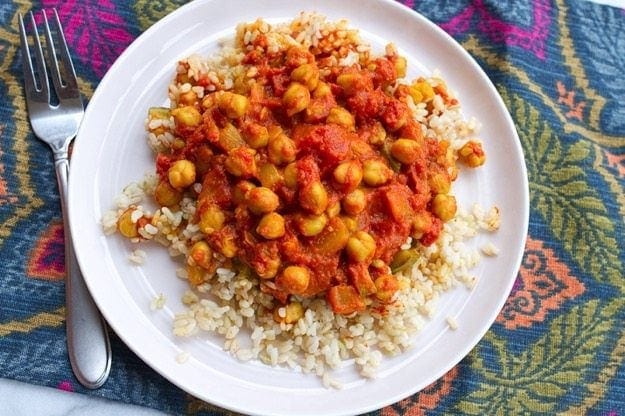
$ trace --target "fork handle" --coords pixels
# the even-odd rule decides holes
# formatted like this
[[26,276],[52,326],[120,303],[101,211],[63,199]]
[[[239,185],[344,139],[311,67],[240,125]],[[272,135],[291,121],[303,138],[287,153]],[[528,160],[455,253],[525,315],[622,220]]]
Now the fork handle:
[[76,377],[81,384],[90,389],[95,389],[101,387],[107,379],[110,371],[112,353],[105,321],[99,312],[87,288],[76,258],[71,237],[67,207],[69,164],[66,152],[57,152],[54,157],[63,218],[65,242],[65,263],[66,277],[65,281],[66,303],[66,329],[68,353],[71,366]]

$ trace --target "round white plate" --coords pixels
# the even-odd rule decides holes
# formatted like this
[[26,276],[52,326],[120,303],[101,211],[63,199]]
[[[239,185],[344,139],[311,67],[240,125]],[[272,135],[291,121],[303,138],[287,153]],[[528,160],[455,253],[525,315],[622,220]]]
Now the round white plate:
[[[398,401],[422,389],[453,367],[475,346],[493,322],[509,294],[522,257],[528,221],[528,187],[523,155],[514,125],[498,93],[482,70],[452,38],[422,16],[391,0],[316,1],[270,0],[251,2],[243,0],[197,0],[177,10],[146,31],[119,58],[101,82],[89,105],[74,148],[69,185],[70,222],[77,256],[90,291],[110,326],[137,355],[162,375],[192,395],[222,407],[249,414],[343,415],[370,411]],[[419,74],[429,75],[432,69],[440,69],[449,86],[458,93],[466,117],[476,116],[483,124],[482,133],[488,160],[483,168],[463,171],[453,190],[466,208],[476,202],[487,208],[496,203],[502,211],[502,228],[487,238],[502,250],[497,257],[485,258],[475,271],[480,281],[472,291],[460,286],[441,298],[435,315],[415,338],[413,349],[383,361],[375,380],[362,380],[349,363],[334,374],[345,386],[339,390],[324,388],[318,377],[282,368],[274,368],[255,362],[241,363],[221,349],[221,340],[204,335],[189,339],[174,338],[171,328],[174,314],[184,310],[180,299],[187,285],[175,276],[177,265],[161,246],[142,244],[149,257],[144,266],[133,265],[127,258],[132,246],[120,236],[104,236],[99,222],[104,212],[113,208],[113,199],[128,183],[140,180],[145,173],[153,171],[154,158],[145,141],[144,122],[149,106],[166,104],[167,86],[174,73],[176,61],[195,52],[208,53],[215,51],[221,38],[232,36],[237,23],[262,17],[272,21],[291,19],[303,10],[320,12],[333,20],[346,17],[374,47],[381,48],[391,40],[408,59],[411,78]],[[151,311],[149,303],[161,292],[167,299],[165,309]],[[448,316],[456,317],[460,328],[451,331],[445,322]],[[189,352],[190,358],[184,365],[175,361],[178,353]],[[471,241],[475,247],[488,241],[484,235]]]

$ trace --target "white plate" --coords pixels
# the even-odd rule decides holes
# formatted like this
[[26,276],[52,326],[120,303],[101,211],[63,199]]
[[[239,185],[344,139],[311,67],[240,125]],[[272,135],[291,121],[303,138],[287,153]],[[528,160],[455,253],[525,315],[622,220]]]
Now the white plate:
[[[332,415],[362,413],[396,402],[423,388],[440,377],[462,359],[477,343],[493,322],[508,295],[520,265],[528,223],[528,186],[522,151],[514,126],[501,99],[485,74],[459,45],[432,23],[404,6],[389,0],[317,1],[268,0],[261,2],[238,0],[199,0],[186,5],[157,23],[136,40],[115,63],[99,85],[89,105],[74,148],[70,178],[70,221],[78,258],[90,291],[109,324],[130,348],[155,370],[192,395],[226,408],[245,413],[299,415]],[[340,391],[323,388],[317,377],[255,363],[241,363],[222,350],[220,340],[211,338],[175,339],[171,331],[173,315],[184,308],[179,300],[187,285],[175,277],[176,265],[161,247],[143,245],[148,252],[147,265],[134,267],[127,259],[131,246],[121,238],[104,236],[99,223],[103,213],[112,208],[112,200],[129,182],[141,179],[145,173],[153,170],[153,156],[145,141],[144,121],[148,107],[165,103],[167,87],[178,59],[195,52],[207,53],[216,49],[219,39],[233,35],[235,24],[261,17],[273,20],[291,19],[302,10],[316,11],[334,19],[345,18],[378,48],[392,40],[408,58],[412,76],[439,68],[452,89],[458,93],[466,116],[476,116],[483,124],[482,134],[489,162],[480,169],[464,172],[454,189],[461,203],[469,207],[475,201],[487,207],[495,203],[501,208],[503,219],[500,231],[488,237],[502,250],[496,258],[486,258],[475,271],[480,280],[472,292],[461,286],[442,297],[436,314],[415,339],[414,348],[398,356],[384,360],[375,380],[361,380],[350,365],[338,370],[336,375],[345,385]],[[150,301],[159,293],[166,294],[167,304],[163,310],[150,311]],[[448,329],[445,319],[449,315],[457,317],[459,328],[454,331]],[[184,364],[177,363],[176,356],[183,351],[190,352],[191,358]],[[473,243],[480,244],[487,240],[479,236]]]

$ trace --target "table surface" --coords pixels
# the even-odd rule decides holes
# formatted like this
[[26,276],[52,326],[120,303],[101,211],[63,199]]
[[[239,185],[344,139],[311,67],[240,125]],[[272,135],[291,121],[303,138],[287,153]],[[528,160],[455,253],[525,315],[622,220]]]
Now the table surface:
[[[381,414],[461,413],[482,414],[489,408],[479,406],[487,399],[514,414],[523,408],[529,413],[565,411],[578,414],[625,415],[625,337],[622,322],[625,317],[624,250],[622,245],[625,184],[625,112],[614,109],[625,100],[622,74],[624,50],[625,11],[605,6],[588,7],[583,1],[533,1],[514,9],[482,0],[460,1],[454,10],[437,10],[439,2],[410,0],[404,2],[450,32],[476,59],[500,90],[524,99],[524,115],[511,111],[527,154],[535,135],[553,141],[543,155],[528,154],[532,208],[526,258],[519,273],[517,284],[495,327],[465,360],[422,394],[383,410]],[[129,380],[144,388],[146,399],[109,386],[93,393],[80,388],[72,378],[66,362],[58,361],[58,368],[33,368],[23,373],[7,364],[7,357],[22,356],[29,344],[12,330],[11,308],[0,304],[0,415],[162,415],[161,410],[173,414],[223,414],[216,409],[191,401],[184,404],[160,401],[156,395],[173,387],[145,366],[118,340],[113,340],[117,356],[131,357],[122,361]],[[110,30],[109,42],[97,36],[92,48],[109,60],[93,55],[91,61],[78,61],[77,68],[85,95],[90,95],[112,61],[141,31],[185,0],[120,2],[67,2],[43,0],[44,7],[58,7],[63,20],[74,14],[96,11]],[[21,244],[2,234],[0,241],[0,258],[8,262],[10,278],[47,280],[62,295],[62,260],[46,258],[28,264],[28,270],[9,261],[21,251],[34,251],[39,243],[58,251],[60,223],[57,189],[51,181],[36,216],[48,228],[44,236]],[[8,140],[29,125],[6,103],[0,109],[0,131],[4,131],[0,150],[0,220],[7,224],[11,204],[19,207],[21,196],[14,192],[10,171],[16,162],[7,158],[11,151]],[[580,186],[579,197],[592,198],[594,207],[570,214],[588,218],[578,226],[591,228],[571,241],[564,226],[552,234],[555,215],[574,222],[557,204],[570,203],[578,197],[555,192],[556,201],[544,200],[549,181],[560,180],[559,187]],[[17,75],[21,72],[14,55],[16,16],[30,9],[30,4],[10,5],[0,4],[0,53],[4,68]],[[549,368],[548,358],[576,333],[593,345],[570,356],[580,367],[567,367],[566,374],[555,374],[562,368]],[[538,381],[521,368],[526,359],[539,360],[556,376]],[[496,19],[510,29],[511,37],[503,39],[481,25],[471,13]],[[619,61],[611,61],[591,34],[602,30],[606,42],[618,51]],[[574,179],[547,170],[550,163],[563,164]],[[71,49],[79,48],[80,36],[66,29]],[[601,4],[625,8],[625,0],[595,0]],[[532,111],[545,122],[529,126],[526,119]],[[46,311],[62,326],[63,320],[58,309]],[[608,256],[597,263],[587,263],[586,256]],[[52,343],[45,348],[63,349],[64,338]],[[594,22],[586,39],[579,26]],[[622,78],[620,83],[609,84],[610,71]],[[51,162],[45,161],[37,168],[52,172]],[[148,386],[140,385],[142,377],[157,380]],[[615,281],[598,275],[606,271],[615,275]],[[504,374],[506,370],[519,371],[517,379]],[[45,156],[45,148],[25,150]],[[604,227],[600,238],[593,235],[593,229]],[[510,353],[496,352],[508,342]],[[3,76],[0,88],[12,89]],[[486,384],[490,376],[494,383],[491,389]],[[605,188],[600,192],[593,189],[599,184]],[[585,172],[575,170],[577,163]]]

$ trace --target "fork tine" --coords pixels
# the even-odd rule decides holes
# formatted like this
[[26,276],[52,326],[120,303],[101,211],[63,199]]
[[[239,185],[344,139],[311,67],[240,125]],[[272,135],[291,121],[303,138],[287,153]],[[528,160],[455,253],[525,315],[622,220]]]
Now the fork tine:
[[42,11],[44,19],[46,39],[48,46],[48,56],[53,65],[54,71],[52,77],[55,89],[60,99],[69,98],[75,98],[79,96],[79,92],[74,68],[57,11],[53,9],[54,18],[57,32],[57,41],[59,45],[57,51],[62,63],[62,69],[60,66],[57,58],[50,28],[45,10]]
[[40,42],[36,25],[32,12],[29,12],[34,35],[35,59],[37,67],[37,71],[39,78],[39,88],[37,85],[37,78],[34,70],[23,18],[21,14],[19,15],[20,39],[22,50],[22,60],[25,88],[27,97],[39,101],[43,101],[48,102],[50,97],[48,78]]

